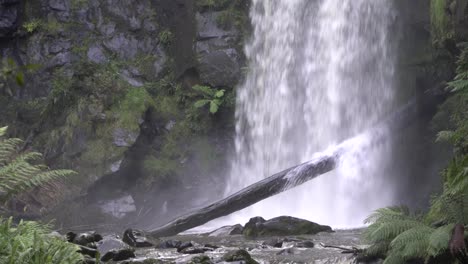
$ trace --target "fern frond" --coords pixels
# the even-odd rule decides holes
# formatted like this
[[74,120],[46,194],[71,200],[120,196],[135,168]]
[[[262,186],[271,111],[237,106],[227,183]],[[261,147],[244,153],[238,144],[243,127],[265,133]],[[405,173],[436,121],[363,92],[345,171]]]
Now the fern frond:
[[426,255],[426,251],[428,247],[429,243],[429,238],[434,229],[428,226],[420,225],[405,231],[400,234],[393,239],[390,245],[391,250],[399,251],[402,256],[406,259],[424,258]]
[[83,256],[77,252],[78,247],[61,239],[47,235],[51,232],[49,225],[41,224],[37,222],[27,221],[22,221],[17,225],[12,225],[12,218],[8,219],[4,219],[0,218],[0,263],[31,264],[57,263],[70,264],[76,264],[83,260]]
[[441,254],[447,250],[449,246],[449,244],[455,224],[451,224],[440,227],[433,231],[429,238],[429,242],[427,251],[430,258],[431,257],[435,257]]
[[366,249],[366,254],[370,256],[381,256],[386,254],[390,248],[390,242],[386,241],[383,241],[372,244],[369,248]]
[[35,152],[19,152],[20,146],[23,142],[23,141],[19,139],[11,138],[13,139],[4,139],[0,140],[0,200],[5,201],[9,199],[14,195],[42,185],[50,181],[62,178],[75,174],[75,172],[68,170],[51,170],[46,166],[40,163],[42,159],[42,154]]
[[397,236],[402,233],[410,229],[423,226],[425,225],[421,222],[416,220],[407,219],[405,220],[397,220],[381,223],[378,228],[369,234],[370,242],[376,242],[392,240]]
[[383,222],[397,220],[407,219],[410,215],[409,210],[407,207],[403,206],[393,206],[395,207],[390,207],[380,208],[376,210],[368,217],[364,220],[365,225],[366,224],[370,224],[378,222]]
[[402,256],[397,252],[391,251],[391,252],[385,259],[383,263],[384,264],[406,264],[406,262],[403,256]]

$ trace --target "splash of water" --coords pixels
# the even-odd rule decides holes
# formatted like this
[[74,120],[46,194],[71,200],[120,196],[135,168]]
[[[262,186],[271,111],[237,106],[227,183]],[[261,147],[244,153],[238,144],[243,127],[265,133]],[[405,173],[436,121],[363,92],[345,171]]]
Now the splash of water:
[[[231,193],[284,169],[311,159],[313,154],[354,136],[367,129],[377,122],[392,108],[393,95],[395,55],[388,32],[393,23],[394,13],[391,1],[385,0],[253,0],[251,15],[254,31],[252,40],[246,47],[246,54],[249,59],[250,70],[243,85],[238,88],[236,138],[236,156],[233,162],[227,193]],[[369,141],[372,135],[364,134],[349,144],[351,150],[337,170],[289,191],[261,202],[234,215],[230,221],[245,222],[251,217],[259,215],[268,218],[283,215],[295,216],[338,227],[359,226],[366,215],[375,208],[392,203],[391,172],[386,170],[386,161],[392,151],[388,143],[363,150],[359,147],[363,141]]]

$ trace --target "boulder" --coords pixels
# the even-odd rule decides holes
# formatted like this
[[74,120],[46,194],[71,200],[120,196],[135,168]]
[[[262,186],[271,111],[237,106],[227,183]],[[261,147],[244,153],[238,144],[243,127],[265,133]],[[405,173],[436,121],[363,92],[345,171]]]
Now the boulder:
[[100,253],[101,256],[104,256],[107,252],[114,251],[119,251],[117,250],[128,248],[128,246],[120,239],[114,236],[106,236],[102,240],[97,243],[96,242],[97,248],[97,249]]
[[180,244],[177,248],[177,252],[180,252],[187,248],[192,247],[195,245],[191,242],[184,242]]
[[152,247],[153,245],[152,243],[148,241],[141,231],[132,229],[128,229],[124,232],[122,240],[127,244],[133,247]]
[[167,240],[162,242],[156,247],[162,249],[175,248],[179,248],[181,246],[182,242],[177,240]]
[[0,2],[0,37],[5,37],[10,34],[14,32],[17,28],[18,12],[20,0],[14,0],[10,1],[6,1]]
[[316,223],[301,219],[288,216],[280,216],[267,221],[260,217],[251,218],[244,228],[243,233],[244,235],[249,237],[266,236],[284,236],[303,235],[310,234],[308,235],[316,234],[320,232],[332,232],[331,227],[322,225]]
[[222,259],[226,262],[235,262],[242,261],[246,263],[244,264],[258,264],[258,262],[254,260],[246,250],[240,249],[238,250],[232,251],[225,254]]
[[120,219],[124,217],[128,214],[136,211],[136,207],[135,202],[132,196],[130,195],[125,195],[125,196],[112,200],[102,201],[98,202],[98,204],[103,213],[109,214],[115,217]]
[[238,62],[230,56],[228,54],[226,50],[218,50],[204,55],[201,57],[198,69],[199,69],[200,77],[201,81],[212,86],[220,87],[231,87],[235,85],[238,81],[240,74],[240,66]]
[[135,258],[136,257],[133,249],[128,248],[124,248],[122,249],[116,250],[112,250],[108,252],[102,256],[101,261],[111,261],[109,260],[118,261],[127,260],[131,258]]
[[212,248],[202,247],[188,247],[178,251],[178,252],[182,254],[200,254],[204,253],[208,251],[212,251],[213,250]]
[[188,263],[189,264],[211,264],[215,263],[211,260],[211,258],[205,255],[200,255],[202,256],[196,256],[191,259]]
[[66,235],[67,241],[75,244],[87,247],[95,248],[97,247],[93,244],[102,240],[104,238],[100,235],[93,231],[89,232],[83,233],[77,235],[76,233],[72,232],[68,232]]
[[234,235],[238,235],[242,234],[243,228],[243,226],[239,224],[232,226],[225,226],[215,230],[208,234],[208,236],[217,237]]

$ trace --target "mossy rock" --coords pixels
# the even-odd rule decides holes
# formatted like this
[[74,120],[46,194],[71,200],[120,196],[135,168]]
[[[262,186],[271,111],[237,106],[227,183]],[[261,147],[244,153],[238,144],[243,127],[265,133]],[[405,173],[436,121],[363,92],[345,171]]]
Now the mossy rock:
[[187,263],[191,264],[211,264],[215,263],[209,257],[205,255],[200,255],[202,256],[196,256],[191,259],[190,262]]
[[245,226],[243,233],[246,237],[269,236],[281,236],[304,235],[311,235],[316,234],[320,232],[333,232],[330,226],[321,225],[316,223],[301,219],[288,216],[280,216],[267,221],[260,217],[251,218]]
[[223,260],[227,262],[243,261],[247,264],[258,264],[258,262],[254,260],[251,256],[246,250],[240,249],[238,250],[232,251],[227,253],[223,256]]

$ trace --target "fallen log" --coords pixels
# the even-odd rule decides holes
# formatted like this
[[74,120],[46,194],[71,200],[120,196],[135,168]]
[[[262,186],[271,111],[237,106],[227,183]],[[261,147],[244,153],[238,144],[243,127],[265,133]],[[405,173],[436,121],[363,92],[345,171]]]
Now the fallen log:
[[309,181],[320,175],[335,169],[340,159],[352,145],[354,150],[357,149],[355,145],[358,138],[365,138],[369,141],[359,141],[359,149],[371,148],[384,143],[389,132],[393,131],[397,131],[411,123],[422,111],[421,106],[429,100],[434,100],[434,95],[427,95],[421,99],[412,101],[402,107],[382,122],[361,135],[346,141],[339,145],[317,154],[311,161],[292,167],[251,185],[225,198],[187,214],[179,217],[164,225],[155,229],[148,231],[149,236],[160,237],[171,236],[206,223],[217,218],[228,215],[245,208],[258,202]]

